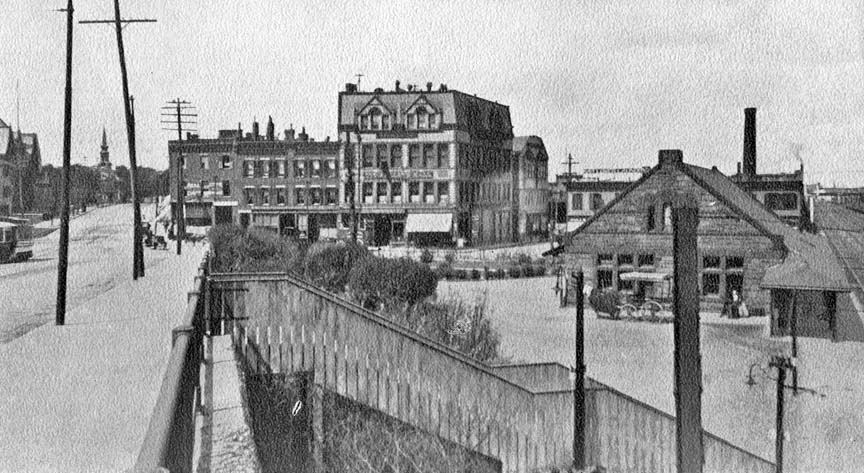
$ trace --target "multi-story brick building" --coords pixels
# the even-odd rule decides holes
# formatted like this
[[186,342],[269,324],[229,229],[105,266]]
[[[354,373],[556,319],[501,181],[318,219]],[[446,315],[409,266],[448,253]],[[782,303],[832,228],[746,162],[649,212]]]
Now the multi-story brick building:
[[182,172],[185,190],[184,207],[186,224],[197,225],[234,222],[268,228],[283,234],[294,234],[303,238],[335,238],[340,209],[338,197],[339,182],[337,158],[338,144],[327,140],[319,142],[311,140],[303,129],[296,137],[293,129],[285,130],[284,139],[276,140],[273,122],[269,120],[265,136],[260,136],[257,122],[253,124],[253,131],[244,136],[241,130],[220,130],[217,139],[204,139],[189,134],[187,141],[169,141],[170,167],[170,183],[172,202],[177,202],[178,160],[182,152]]
[[[255,122],[251,133],[244,135],[241,130],[220,130],[217,139],[203,139],[191,134],[186,140],[169,142],[172,201],[176,202],[177,182],[181,173],[185,191],[185,221],[193,225],[230,222],[263,227],[305,238],[347,239],[353,232],[355,217],[359,240],[374,246],[411,243],[420,246],[483,245],[533,240],[545,236],[548,202],[547,155],[541,138],[534,136],[519,139],[515,150],[508,106],[442,87],[437,90],[401,89],[361,92],[351,83],[339,95],[339,142],[312,142],[303,130],[296,138],[292,129],[286,130],[284,139],[276,139],[271,119],[262,137]],[[182,154],[182,170],[176,166]]]
[[513,134],[508,106],[442,87],[434,91],[430,82],[424,91],[414,87],[403,90],[397,82],[395,90],[358,91],[352,83],[339,96],[340,169],[343,173],[342,202],[350,203],[351,196],[358,195],[359,226],[364,240],[373,246],[409,240],[419,245],[444,244],[484,245],[516,241],[518,237],[517,173],[512,151]]

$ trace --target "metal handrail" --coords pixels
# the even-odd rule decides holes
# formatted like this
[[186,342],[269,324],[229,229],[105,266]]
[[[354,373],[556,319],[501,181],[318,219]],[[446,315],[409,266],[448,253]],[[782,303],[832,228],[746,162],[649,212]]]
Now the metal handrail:
[[193,290],[188,293],[188,300],[183,324],[172,329],[172,347],[164,377],[136,462],[130,473],[177,472],[192,472],[195,434],[195,417],[199,394],[199,371],[202,358],[204,291],[206,285],[207,269],[205,256],[194,282]]

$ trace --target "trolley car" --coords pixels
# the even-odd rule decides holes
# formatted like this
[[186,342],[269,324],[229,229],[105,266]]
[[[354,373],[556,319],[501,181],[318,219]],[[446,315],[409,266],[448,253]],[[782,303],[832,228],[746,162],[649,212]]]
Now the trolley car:
[[0,263],[25,260],[33,256],[33,228],[31,223],[27,219],[11,217],[0,217]]

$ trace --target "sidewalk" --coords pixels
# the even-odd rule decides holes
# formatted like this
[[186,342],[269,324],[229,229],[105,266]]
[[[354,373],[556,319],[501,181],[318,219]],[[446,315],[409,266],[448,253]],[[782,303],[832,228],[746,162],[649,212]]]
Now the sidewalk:
[[182,256],[173,255],[147,269],[146,277],[136,282],[128,280],[102,295],[67,313],[66,326],[45,325],[12,342],[0,346],[0,462],[0,472],[117,472],[131,468],[146,430],[162,380],[170,349],[170,329],[181,321],[186,308],[186,294],[191,288],[206,247],[186,245]]

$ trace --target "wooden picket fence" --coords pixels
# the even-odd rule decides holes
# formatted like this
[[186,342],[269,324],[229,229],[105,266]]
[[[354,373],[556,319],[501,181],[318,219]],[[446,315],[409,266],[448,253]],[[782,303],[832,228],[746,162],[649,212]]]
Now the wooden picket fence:
[[[378,410],[415,427],[501,461],[503,472],[528,472],[544,468],[569,466],[573,457],[573,390],[569,369],[557,363],[489,366],[416,334],[354,304],[293,277],[282,274],[211,275],[211,331],[234,334],[235,344],[252,371],[259,373],[312,372],[316,385]],[[605,466],[609,472],[675,472],[675,418],[592,379],[586,379],[586,463]],[[774,471],[774,464],[706,432],[703,438],[705,445],[705,472],[767,473]]]

